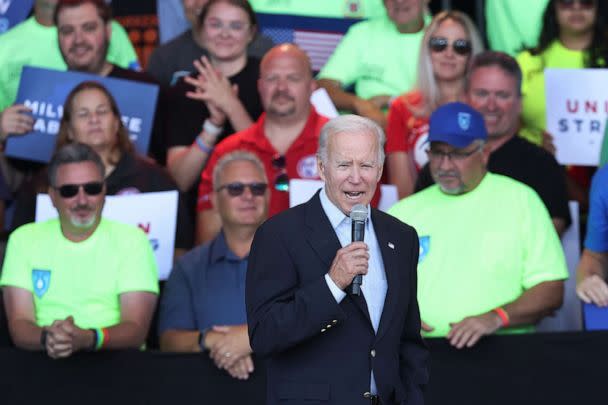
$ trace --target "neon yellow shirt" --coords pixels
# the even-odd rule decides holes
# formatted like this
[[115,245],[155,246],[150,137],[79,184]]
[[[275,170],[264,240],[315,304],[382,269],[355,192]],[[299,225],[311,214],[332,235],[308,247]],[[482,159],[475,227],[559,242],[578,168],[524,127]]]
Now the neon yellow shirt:
[[[542,282],[566,279],[568,274],[562,248],[546,208],[536,193],[525,185],[504,176],[488,173],[475,189],[463,195],[454,196],[443,193],[436,184],[399,202],[389,210],[390,214],[411,225],[417,230],[420,240],[420,257],[418,267],[418,297],[422,321],[436,328],[426,336],[446,336],[450,329],[449,323],[458,322],[468,316],[478,315],[514,301],[526,290]],[[502,329],[506,333],[533,331],[533,326]]]
[[[0,103],[0,111],[13,104],[17,93],[22,67],[26,65],[66,71],[67,67],[61,55],[58,44],[56,27],[46,27],[38,23],[33,16],[1,35],[0,44]],[[107,57],[108,61],[125,68],[138,68],[137,56],[125,30],[118,22],[112,21],[112,34]]]
[[77,243],[71,242],[63,236],[58,218],[44,222],[26,224],[11,234],[8,242],[0,286],[16,286],[32,292],[35,307],[36,323],[40,326],[50,325],[55,320],[73,316],[76,324],[81,328],[109,327],[120,322],[120,310],[119,295],[126,292],[141,291],[158,293],[158,276],[156,263],[149,241],[143,232],[136,227],[102,219],[97,229],[87,240]]
[[559,41],[554,41],[541,55],[533,56],[527,50],[521,53],[516,57],[523,74],[522,89],[522,128],[518,134],[539,146],[542,142],[542,132],[546,127],[546,107],[544,68],[568,68],[573,69],[584,68],[584,52],[566,49]]
[[356,94],[360,97],[366,99],[379,95],[386,95],[395,96],[406,92],[412,88],[415,83],[416,77],[418,55],[424,30],[409,34],[401,34],[391,20],[387,16],[371,20],[359,22],[351,27],[343,38],[326,64],[318,75],[318,79],[330,79],[339,81],[345,88],[354,84]]
[[282,0],[249,0],[255,12],[262,13],[297,15],[315,17],[338,18],[372,18],[385,15],[387,11],[383,5],[383,0]]
[[533,1],[515,0],[486,0],[485,6],[486,26],[489,44],[492,50],[504,52],[514,56],[524,48],[532,48],[536,46],[542,25],[542,17],[547,4],[549,0],[537,0]]

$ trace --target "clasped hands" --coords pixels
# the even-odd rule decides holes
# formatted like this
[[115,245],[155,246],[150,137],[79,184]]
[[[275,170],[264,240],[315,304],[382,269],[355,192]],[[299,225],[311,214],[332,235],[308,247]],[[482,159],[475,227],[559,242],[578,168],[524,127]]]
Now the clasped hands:
[[232,377],[244,380],[248,379],[249,375],[254,371],[253,361],[251,356],[252,350],[250,346],[247,329],[247,325],[237,325],[233,326],[215,326],[210,330],[206,332],[204,339],[204,346],[209,349],[210,357],[214,362],[218,368],[226,370]]
[[45,328],[47,332],[46,343],[45,349],[48,355],[54,359],[69,357],[76,352],[91,347],[93,343],[92,331],[88,330],[82,329],[75,325],[74,320],[72,316],[68,316],[65,320],[56,320],[49,326]]

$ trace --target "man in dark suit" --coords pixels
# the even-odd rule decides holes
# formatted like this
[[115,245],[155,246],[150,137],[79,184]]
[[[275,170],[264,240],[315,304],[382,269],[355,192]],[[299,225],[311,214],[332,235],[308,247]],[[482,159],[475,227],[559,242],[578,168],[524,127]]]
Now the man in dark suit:
[[[420,320],[416,294],[417,284],[418,239],[415,229],[373,208],[366,222],[364,242],[351,242],[351,224],[348,216],[354,205],[362,204],[368,207],[382,173],[384,158],[384,135],[379,126],[368,119],[347,114],[331,121],[322,128],[317,156],[318,170],[326,185],[308,202],[274,216],[259,228],[255,235],[249,259],[246,287],[246,301],[250,340],[254,353],[267,357],[267,404],[309,404],[316,403],[353,405],[362,404],[423,404],[422,391],[428,379],[427,363],[428,353],[420,335]],[[344,292],[357,274],[363,275],[362,296],[357,296]]]

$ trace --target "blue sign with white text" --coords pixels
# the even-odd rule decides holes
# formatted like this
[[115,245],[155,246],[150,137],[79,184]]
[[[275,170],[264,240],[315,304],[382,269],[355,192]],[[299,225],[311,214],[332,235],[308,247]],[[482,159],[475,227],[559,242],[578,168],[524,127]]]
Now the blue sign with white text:
[[15,104],[24,104],[32,110],[32,115],[35,121],[33,131],[23,136],[13,136],[8,138],[6,145],[5,154],[11,157],[48,163],[54,149],[55,141],[63,111],[63,104],[70,91],[81,82],[89,80],[98,81],[106,87],[116,100],[120,112],[122,121],[128,131],[137,151],[142,154],[147,154],[153,124],[157,98],[159,89],[157,85],[99,76],[77,72],[53,70],[26,66],[22,72],[19,88]]
[[2,34],[21,22],[26,19],[30,12],[34,3],[34,0],[0,0],[0,34]]

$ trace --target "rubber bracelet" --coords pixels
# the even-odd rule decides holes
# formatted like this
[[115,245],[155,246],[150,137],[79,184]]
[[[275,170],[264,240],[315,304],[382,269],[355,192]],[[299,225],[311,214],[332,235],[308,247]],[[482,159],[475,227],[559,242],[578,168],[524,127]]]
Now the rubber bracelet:
[[202,129],[203,131],[208,133],[209,135],[216,136],[220,134],[223,130],[223,127],[220,127],[211,122],[209,119],[206,119],[203,124]]
[[199,136],[198,135],[195,141],[195,142],[198,148],[203,152],[209,154],[213,151],[213,147],[210,147],[205,144]]
[[503,327],[507,327],[509,325],[510,321],[508,313],[501,307],[498,307],[492,310],[500,317],[502,324]]

